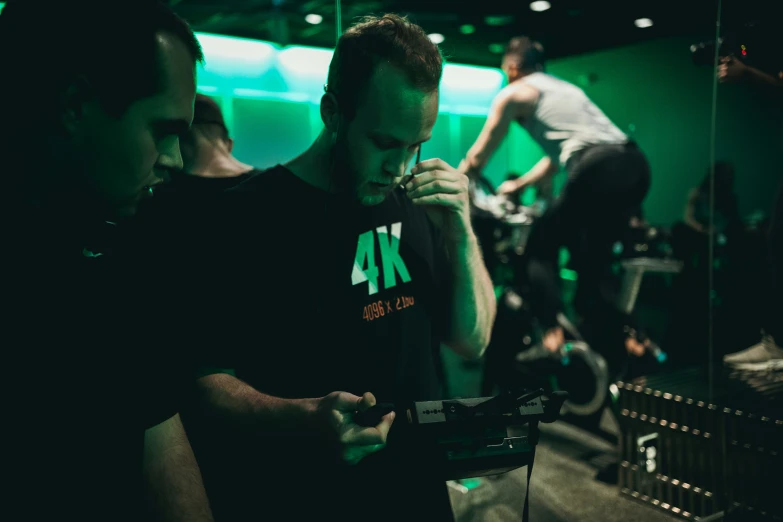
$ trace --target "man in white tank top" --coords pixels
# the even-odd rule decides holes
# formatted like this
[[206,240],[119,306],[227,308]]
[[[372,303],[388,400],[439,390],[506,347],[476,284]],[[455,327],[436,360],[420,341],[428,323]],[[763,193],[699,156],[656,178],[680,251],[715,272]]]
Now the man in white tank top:
[[560,197],[534,225],[526,249],[522,270],[530,291],[529,301],[543,332],[543,345],[554,352],[565,342],[566,334],[557,318],[563,310],[557,266],[559,249],[565,245],[578,265],[579,290],[588,311],[583,321],[588,330],[622,333],[595,337],[596,344],[620,346],[611,356],[626,352],[642,356],[649,342],[638,336],[632,338],[621,332],[638,330],[631,319],[616,308],[616,292],[608,288],[606,273],[612,262],[611,248],[633,216],[638,216],[650,182],[649,166],[643,153],[578,87],[545,73],[544,49],[541,44],[524,36],[511,39],[503,58],[502,67],[510,82],[495,98],[483,130],[460,165],[460,170],[472,177],[478,176],[505,138],[512,122],[520,124],[544,150],[545,156],[522,177],[501,183],[498,194],[513,194],[558,171],[561,166],[569,172],[569,180]]

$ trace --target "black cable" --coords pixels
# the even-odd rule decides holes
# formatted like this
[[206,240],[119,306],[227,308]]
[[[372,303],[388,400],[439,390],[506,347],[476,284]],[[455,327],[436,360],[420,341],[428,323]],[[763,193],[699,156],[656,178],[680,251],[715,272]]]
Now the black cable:
[[528,468],[526,490],[525,497],[522,516],[522,522],[529,522],[529,504],[530,486],[532,474],[533,466],[535,458],[536,445],[533,445],[531,453],[531,459]]

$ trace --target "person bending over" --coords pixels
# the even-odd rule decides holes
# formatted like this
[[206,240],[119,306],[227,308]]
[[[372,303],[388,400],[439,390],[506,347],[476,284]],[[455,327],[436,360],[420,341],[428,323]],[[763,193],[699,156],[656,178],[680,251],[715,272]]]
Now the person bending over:
[[139,207],[170,170],[182,167],[177,137],[190,126],[195,94],[195,64],[203,59],[201,48],[189,26],[160,2],[9,0],[0,14],[0,46],[11,51],[0,54],[0,98],[5,100],[0,145],[7,198],[3,206],[6,272],[3,285],[4,313],[4,407],[3,510],[8,519],[40,520],[123,521],[154,520],[202,522],[213,520],[199,470],[178,414],[181,395],[192,372],[171,344],[155,346],[163,309],[149,294],[160,267],[152,262],[136,263],[125,234]]
[[612,327],[631,353],[643,354],[643,348],[635,339],[625,338],[623,332],[632,320],[617,309],[615,292],[606,283],[606,273],[612,262],[611,247],[638,210],[648,191],[650,183],[650,169],[644,154],[578,87],[546,73],[544,50],[540,43],[523,36],[510,40],[502,61],[502,68],[510,82],[496,97],[482,131],[460,165],[460,170],[471,176],[478,175],[504,140],[512,123],[520,124],[545,151],[545,156],[529,171],[518,179],[506,181],[499,186],[498,193],[511,194],[556,172],[561,165],[567,170],[569,178],[560,198],[535,222],[528,241],[522,271],[530,287],[529,298],[533,312],[543,330],[543,344],[548,350],[556,351],[565,341],[565,333],[557,317],[563,310],[557,265],[560,246],[566,246],[579,273],[579,293],[583,296],[599,296],[598,306],[585,306],[585,325],[589,316],[611,319]]

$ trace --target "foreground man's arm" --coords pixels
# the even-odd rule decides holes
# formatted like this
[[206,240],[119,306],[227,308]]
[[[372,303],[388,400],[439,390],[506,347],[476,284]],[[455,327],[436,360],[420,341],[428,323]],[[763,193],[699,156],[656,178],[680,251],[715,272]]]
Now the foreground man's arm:
[[154,519],[164,522],[214,522],[198,465],[178,414],[145,432],[144,450],[144,472],[150,494]]
[[442,232],[449,266],[437,268],[446,270],[451,276],[445,344],[465,358],[474,359],[481,356],[489,343],[496,312],[496,300],[492,283],[483,260],[477,239],[471,225],[468,199],[468,177],[439,159],[432,159],[418,164],[411,171],[414,177],[406,186],[410,198],[413,203],[424,207],[434,224]]
[[201,410],[212,422],[219,423],[252,436],[274,436],[313,437],[338,442],[343,461],[353,464],[370,454],[383,448],[395,414],[389,412],[375,427],[362,427],[352,421],[356,411],[364,411],[377,403],[372,393],[366,393],[361,397],[345,392],[333,392],[321,398],[284,399],[262,393],[234,376],[222,372],[202,377],[197,382],[197,395]]

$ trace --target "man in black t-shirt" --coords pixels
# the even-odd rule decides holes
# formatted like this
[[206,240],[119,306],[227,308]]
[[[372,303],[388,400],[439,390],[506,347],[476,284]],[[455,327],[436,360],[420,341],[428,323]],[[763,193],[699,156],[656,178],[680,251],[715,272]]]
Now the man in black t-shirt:
[[14,51],[0,53],[0,98],[4,103],[0,133],[0,156],[4,170],[3,262],[3,411],[0,516],[3,520],[77,520],[87,522],[156,520],[206,522],[213,519],[193,453],[177,413],[179,395],[191,373],[171,352],[173,344],[153,351],[159,311],[146,292],[160,268],[125,256],[127,222],[169,169],[182,167],[177,136],[190,125],[195,88],[195,63],[203,59],[201,48],[187,24],[159,2],[80,0],[66,3],[41,0],[9,0],[0,15],[0,48]]
[[225,321],[235,338],[242,329],[252,341],[233,375],[219,372],[202,378],[189,428],[217,518],[251,520],[267,516],[287,520],[453,520],[444,478],[431,466],[406,427],[406,418],[387,414],[376,427],[363,428],[354,422],[354,415],[378,402],[391,402],[401,408],[415,400],[438,399],[437,359],[441,341],[466,358],[478,358],[486,348],[495,314],[494,292],[470,224],[466,177],[438,158],[417,163],[406,180],[407,166],[431,135],[438,113],[438,87],[442,71],[441,53],[419,27],[393,14],[365,19],[341,36],[330,67],[328,87],[320,105],[325,129],[305,153],[226,192],[214,216],[195,228],[200,260],[222,268],[216,281],[203,281],[183,293],[184,306],[200,307],[205,300],[225,304],[225,317],[208,316],[209,321]]

